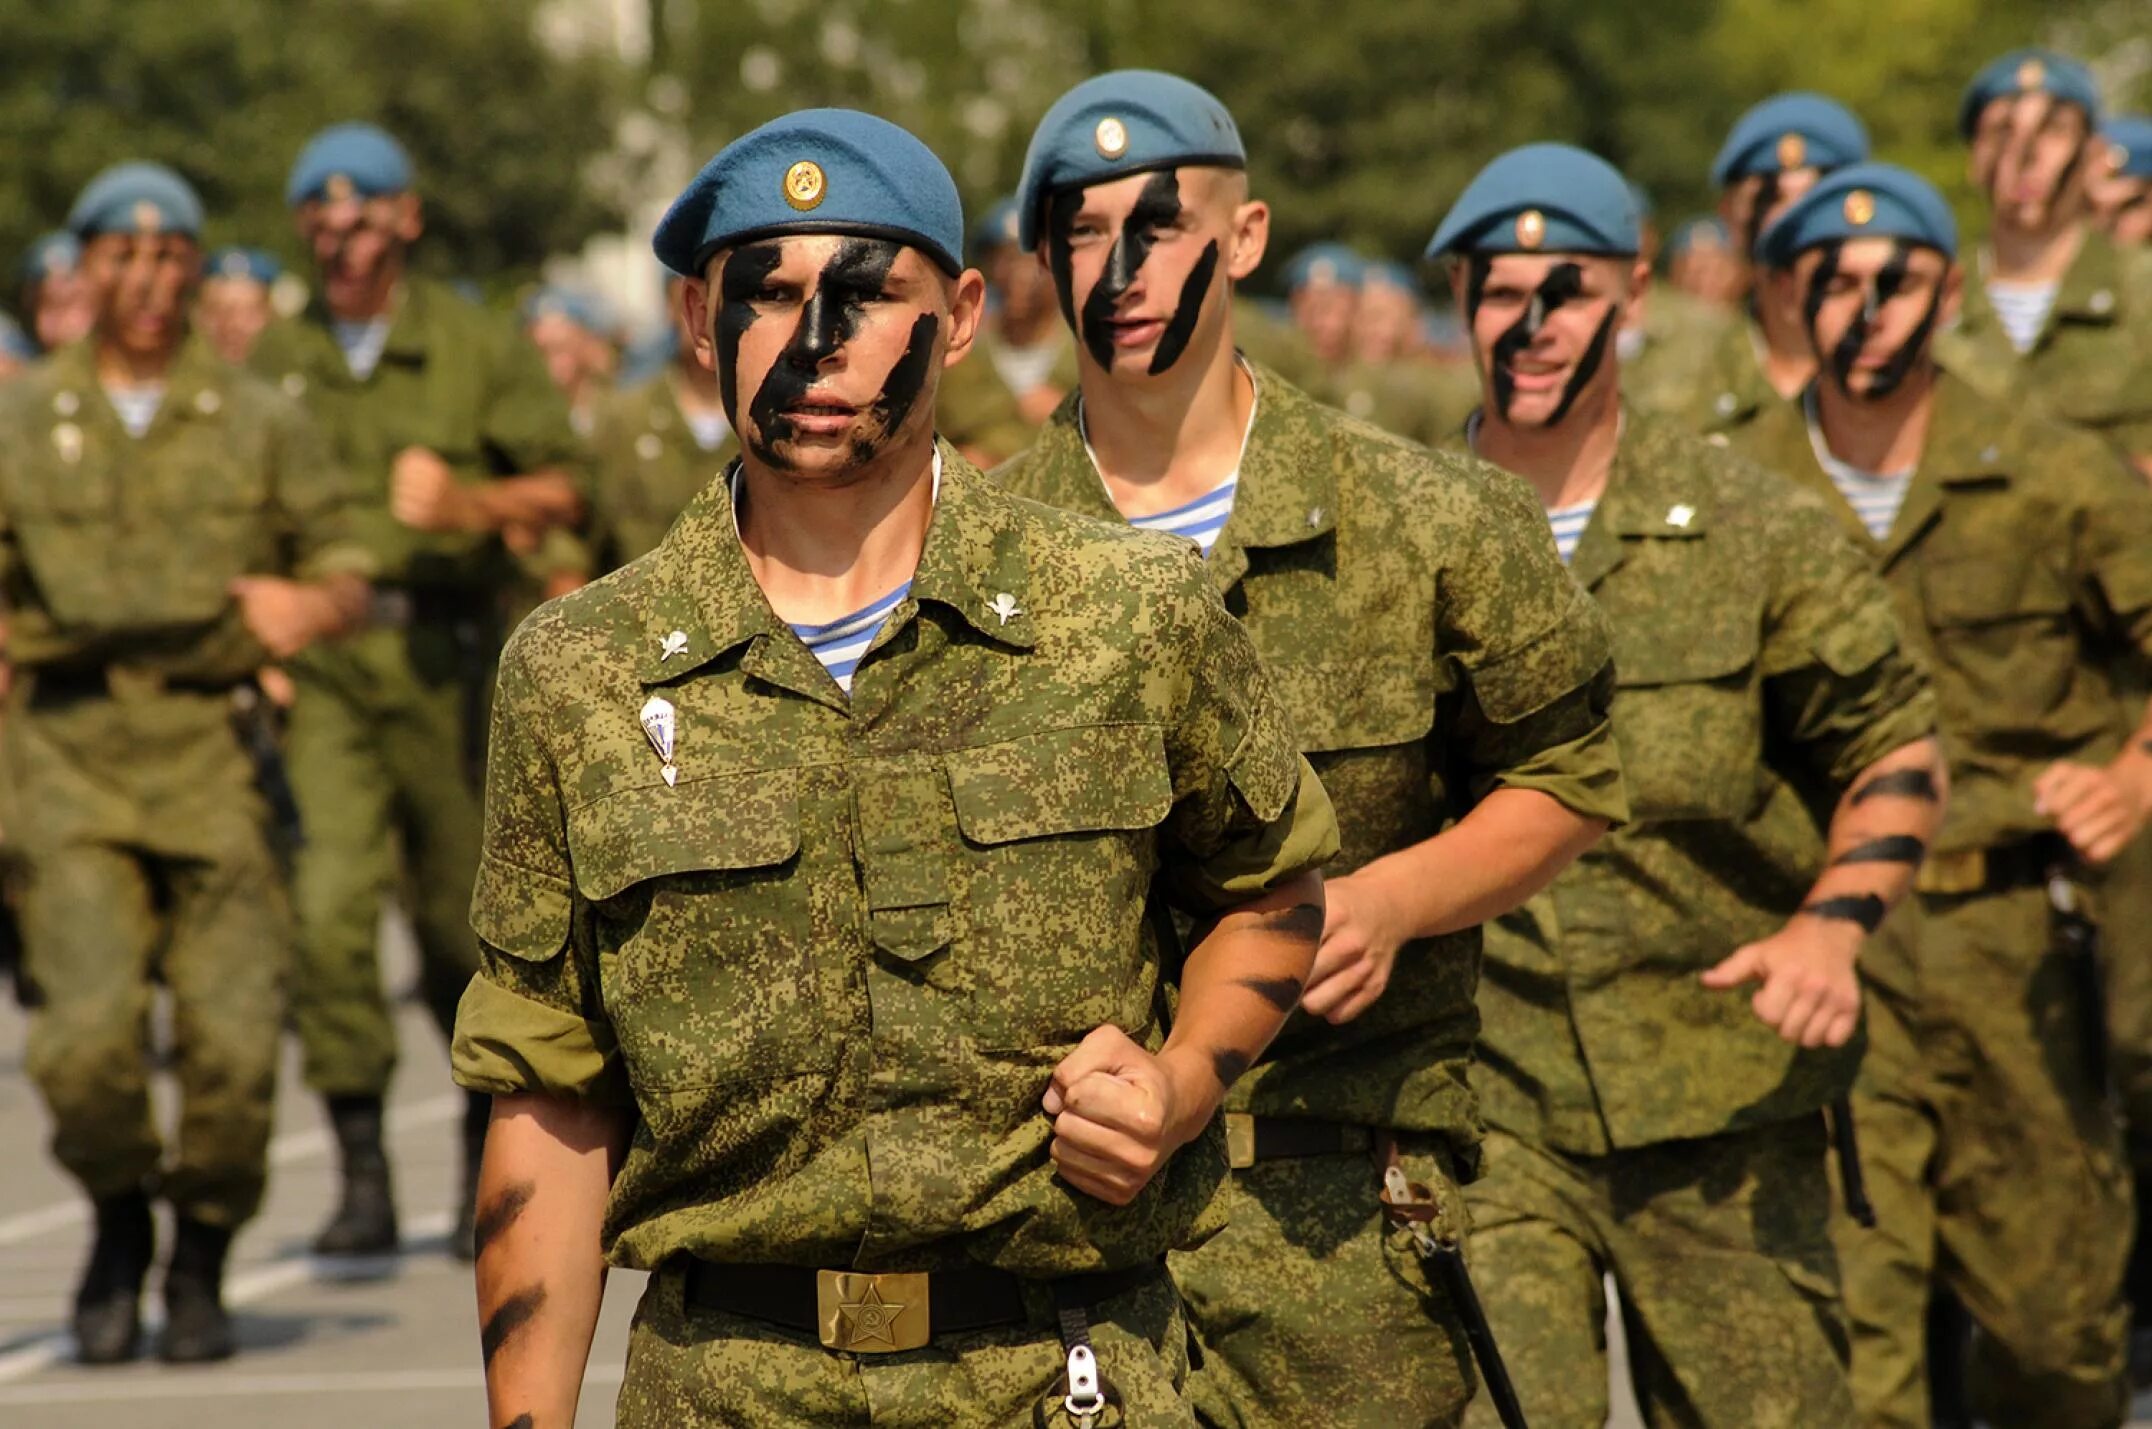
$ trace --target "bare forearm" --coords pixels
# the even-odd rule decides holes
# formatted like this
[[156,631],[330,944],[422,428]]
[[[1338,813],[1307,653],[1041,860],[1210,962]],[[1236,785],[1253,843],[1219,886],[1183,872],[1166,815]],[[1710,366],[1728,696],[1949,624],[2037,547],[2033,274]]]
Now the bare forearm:
[[1943,817],[1947,795],[1947,773],[1936,741],[1927,739],[1900,747],[1862,770],[1838,802],[1828,830],[1828,862],[1801,907],[1803,915],[1852,924],[1865,934],[1874,932],[1888,912],[1905,895]]
[[356,628],[365,618],[370,598],[370,584],[358,576],[346,573],[339,573],[325,577],[313,585],[323,601],[324,615],[319,638],[332,638]]
[[1515,909],[1541,890],[1606,832],[1607,822],[1578,815],[1550,796],[1534,790],[1502,788],[1492,792],[1450,829],[1363,866],[1352,877],[1374,881],[1406,920],[1408,938],[1434,937],[1476,926]]
[[1224,915],[1208,927],[1184,961],[1178,1012],[1160,1058],[1186,1093],[1181,1100],[1186,1141],[1207,1122],[1228,1089],[1262,1053],[1297,1004],[1311,968],[1325,918],[1321,876],[1309,872]]
[[478,1196],[476,1279],[490,1421],[496,1425],[520,1424],[526,1429],[571,1429],[581,1382],[601,1302],[604,1277],[600,1232],[608,1189],[632,1128],[621,1110],[545,1097],[497,1097],[487,1139]]
[[473,503],[486,529],[497,531],[513,526],[529,528],[534,531],[573,526],[583,517],[584,503],[573,481],[562,472],[544,471],[523,475],[500,478],[472,488]]

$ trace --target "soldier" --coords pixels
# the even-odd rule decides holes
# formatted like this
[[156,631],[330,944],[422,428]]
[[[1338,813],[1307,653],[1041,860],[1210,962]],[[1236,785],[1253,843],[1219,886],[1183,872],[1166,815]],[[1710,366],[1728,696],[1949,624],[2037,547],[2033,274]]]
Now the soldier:
[[1957,309],[1963,287],[1950,208],[1927,182],[1891,166],[1864,165],[1830,176],[1765,235],[1769,256],[1794,274],[1821,373],[1801,400],[1738,439],[1751,454],[1826,491],[1845,526],[1870,548],[1934,677],[1952,789],[1950,811],[1909,900],[1862,959],[1870,984],[1870,1046],[1854,1099],[1878,1221],[1872,1232],[1841,1226],[1856,1401],[1864,1424],[1927,1425],[1922,1322],[1932,1282],[1949,1286],[1981,1327],[1973,1368],[1975,1408],[1992,1424],[2113,1426],[2122,1420],[2124,1317],[2119,1288],[2130,1232],[2129,1192],[2099,1040],[2095,954],[2101,905],[2086,900],[2087,873],[2132,843],[2152,795],[2152,711],[2123,700],[2115,669],[2124,653],[2152,653],[2152,495],[2099,440],[1981,395],[1934,358],[1935,334]]
[[[688,282],[689,321],[743,443],[742,459],[690,507],[652,556],[540,612],[505,653],[489,768],[486,847],[472,913],[485,953],[458,1020],[456,1075],[498,1099],[486,1155],[479,1288],[493,1421],[567,1427],[599,1302],[601,1223],[610,1260],[655,1270],[630,1339],[621,1425],[1090,1424],[1111,1399],[1128,1425],[1184,1425],[1185,1332],[1161,1256],[1201,1230],[1224,1168],[1214,1115],[1222,1094],[1279,1027],[1311,964],[1336,824],[1249,646],[1185,546],[1011,500],[932,433],[936,374],[974,342],[984,280],[960,267],[961,207],[947,170],[909,133],[858,112],[813,109],[764,125],[715,156],[659,223],[655,251]],[[1162,940],[1171,907],[1206,929],[1184,956]],[[1168,1036],[1164,982],[1179,983]]]
[[1710,307],[1731,310],[1741,303],[1747,286],[1747,264],[1734,252],[1725,222],[1716,215],[1699,215],[1675,227],[1665,246],[1668,285]]
[[270,289],[282,270],[274,256],[260,248],[226,247],[209,255],[194,316],[210,346],[229,363],[244,363],[273,316]]
[[570,423],[578,435],[586,437],[592,434],[598,405],[611,387],[619,358],[613,335],[614,326],[595,297],[557,286],[540,289],[523,305],[522,318],[526,335],[541,354],[548,376],[568,406]]
[[2131,115],[2110,117],[2099,126],[2100,137],[2108,146],[2105,175],[2093,179],[2091,195],[2098,223],[2118,248],[2139,249],[2152,245],[2152,116]]
[[[66,346],[0,395],[0,579],[15,678],[0,744],[12,809],[34,811],[7,830],[28,866],[19,906],[32,1020],[25,1062],[54,1120],[54,1154],[95,1203],[95,1244],[76,1295],[72,1326],[84,1363],[111,1364],[136,1354],[140,1289],[154,1258],[152,1195],[172,1206],[176,1235],[163,1284],[162,1357],[173,1362],[225,1358],[234,1348],[220,1287],[231,1236],[259,1207],[265,1178],[291,921],[247,755],[233,728],[233,696],[257,669],[347,627],[364,610],[369,553],[347,537],[352,492],[315,429],[286,397],[223,363],[187,330],[188,297],[200,270],[200,202],[182,179],[161,165],[121,164],[92,180],[69,215],[98,314],[91,340]],[[171,995],[179,1102],[177,1144],[161,1142],[151,1108],[146,1026],[156,983]]]
[[1456,431],[1473,404],[1469,394],[1476,391],[1468,370],[1456,364],[1440,365],[1428,359],[1421,328],[1420,286],[1416,275],[1401,263],[1375,262],[1364,266],[1352,327],[1350,360],[1338,369],[1326,394],[1343,411],[1392,433],[1427,445],[1441,442]]
[[1016,494],[1188,538],[1207,554],[1208,576],[1246,626],[1308,755],[1337,796],[1344,829],[1320,955],[1298,1017],[1228,1102],[1229,1225],[1214,1241],[1173,1261],[1205,1351],[1193,1398],[1206,1423],[1252,1425],[1456,1423],[1473,1386],[1461,1307],[1431,1286],[1407,1232],[1388,1224],[1376,1196],[1391,1163],[1435,1191],[1443,1236],[1462,1231],[1458,1183],[1474,1172],[1477,1119],[1468,1085],[1479,923],[1525,899],[1624,811],[1606,711],[1611,679],[1603,618],[1563,572],[1529,495],[1514,479],[1468,458],[1432,454],[1315,402],[1236,350],[1231,285],[1261,262],[1269,209],[1250,199],[1233,118],[1208,92],[1171,75],[1131,70],[1089,79],[1054,104],[1033,136],[1021,189],[1023,239],[1052,271],[1081,348],[1082,383],[1027,454],[996,475]]
[[1600,1426],[1608,1415],[1603,1278],[1619,1287],[1633,1380],[1647,1420],[1797,1429],[1850,1423],[1844,1322],[1839,1308],[1824,1109],[1847,1093],[1860,1054],[1858,949],[1902,895],[1941,814],[1933,698],[1899,641],[1889,594],[1819,500],[1662,419],[1623,411],[1618,370],[1600,355],[1648,279],[1635,210],[1618,171],[1569,145],[1535,144],[1498,157],[1472,181],[1436,231],[1427,256],[1447,260],[1486,392],[1466,431],[1474,449],[1532,483],[1566,560],[1613,622],[1617,689],[1612,711],[1633,817],[1523,908],[1488,927],[1477,1085],[1488,1126],[1485,1175],[1466,1189],[1488,1312],[1534,1426]]
[[1328,367],[1348,361],[1364,263],[1359,254],[1343,243],[1323,242],[1304,247],[1288,261],[1283,276],[1293,323],[1315,358]]
[[42,351],[50,351],[79,340],[88,334],[97,316],[97,300],[80,268],[81,246],[74,234],[62,231],[43,235],[33,243],[20,264],[18,291],[19,310],[26,329]]
[[1016,207],[1012,197],[997,202],[973,228],[972,251],[993,299],[982,325],[979,343],[983,357],[1013,395],[1025,420],[1035,428],[1045,421],[1076,381],[1074,347],[1056,313],[1051,278],[1016,244]]
[[1959,130],[1969,144],[1969,176],[1989,202],[1990,231],[1976,255],[1978,281],[1967,287],[1960,319],[1937,340],[1937,353],[1948,369],[1994,397],[2029,397],[2063,420],[2094,430],[2152,477],[2152,263],[2133,262],[2094,224],[2088,188],[2104,162],[2106,145],[2093,131],[2099,112],[2091,74],[2083,65],[2047,50],[2020,50],[2004,55],[1983,68],[1965,92]]
[[1814,372],[1797,311],[1788,307],[1755,267],[1756,240],[1774,218],[1834,168],[1866,159],[1869,139],[1859,119],[1835,101],[1814,92],[1788,92],[1760,102],[1737,120],[1714,161],[1711,178],[1721,194],[1719,212],[1751,274],[1745,316],[1727,322],[1715,317],[1646,350],[1623,375],[1624,389],[1638,408],[1671,416],[1698,432],[1731,431],[1798,392]]
[[[314,1245],[321,1254],[372,1254],[394,1248],[398,1233],[382,1134],[383,1101],[396,1055],[394,1031],[375,948],[382,894],[394,884],[409,892],[425,1001],[446,1034],[477,958],[464,916],[480,835],[477,793],[466,773],[483,732],[478,721],[498,644],[494,600],[515,577],[505,546],[535,550],[540,532],[580,517],[580,457],[562,405],[522,333],[436,284],[407,274],[407,253],[425,225],[406,155],[391,137],[368,125],[339,125],[319,133],[300,153],[286,187],[299,235],[318,265],[320,296],[301,318],[271,325],[251,362],[314,412],[384,527],[393,530],[366,630],[292,666],[297,690],[286,759],[305,829],[293,880],[301,933],[292,1009],[308,1085],[324,1097],[341,1156],[340,1204]],[[464,1128],[469,1188],[484,1130],[485,1102],[474,1096]],[[469,1194],[453,1248],[469,1252]]]
[[599,410],[593,444],[600,477],[592,498],[591,543],[601,572],[611,570],[652,550],[688,502],[730,464],[739,447],[713,371],[697,359],[693,334],[686,328],[686,279],[673,274],[666,284],[667,309],[678,341],[673,361],[659,374],[640,386],[612,396]]

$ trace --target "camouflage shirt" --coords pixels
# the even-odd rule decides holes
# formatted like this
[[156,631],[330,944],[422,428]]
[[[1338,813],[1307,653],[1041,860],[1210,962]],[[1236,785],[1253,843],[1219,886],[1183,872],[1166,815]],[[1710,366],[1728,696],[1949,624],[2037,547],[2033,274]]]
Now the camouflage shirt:
[[1478,378],[1469,363],[1440,364],[1419,360],[1400,360],[1386,363],[1352,362],[1338,369],[1330,387],[1336,407],[1389,433],[1428,445],[1444,443],[1458,431],[1479,400]]
[[1695,320],[1679,327],[1655,331],[1648,327],[1646,348],[1633,363],[1623,364],[1622,390],[1635,411],[1669,417],[1688,430],[1707,435],[1735,430],[1784,401],[1766,376],[1758,354],[1762,337],[1753,320],[1742,313],[1702,308]]
[[435,282],[407,281],[377,365],[365,379],[355,377],[333,335],[325,308],[269,325],[250,358],[251,367],[305,406],[326,428],[337,459],[353,473],[369,503],[385,517],[372,528],[382,533],[384,578],[413,585],[488,588],[513,582],[517,571],[495,535],[419,532],[385,520],[393,458],[408,446],[429,448],[467,481],[558,469],[587,484],[590,469],[568,421],[566,404],[553,388],[536,353],[512,319],[483,310]]
[[702,448],[683,413],[669,371],[633,389],[613,394],[598,409],[592,441],[598,474],[593,496],[590,540],[600,572],[612,570],[654,548],[686,504],[728,466],[738,450],[737,438],[729,433],[714,450]]
[[1577,547],[1571,569],[1613,621],[1617,689],[1612,713],[1633,818],[1586,853],[1544,893],[1488,929],[1479,1087],[1491,1124],[1578,1156],[1742,1129],[1815,1111],[1847,1090],[1862,1046],[1804,1051],[1753,1016],[1750,989],[1707,991],[1696,979],[1743,944],[1777,932],[1800,904],[1826,862],[1825,820],[1841,793],[1866,764],[1934,732],[1934,696],[1899,640],[1889,593],[1816,496],[1737,459],[1666,419],[1629,414],[1605,492]]
[[[1612,687],[1605,619],[1562,570],[1546,522],[1521,481],[1469,457],[1429,452],[1324,407],[1257,365],[1258,408],[1242,462],[1234,508],[1207,563],[1211,579],[1246,626],[1301,741],[1339,809],[1343,847],[1328,871],[1339,874],[1435,835],[1497,787],[1541,790],[1584,816],[1617,820],[1624,814],[1618,765],[1605,711]],[[1229,1105],[1258,1113],[1449,1133],[1465,1146],[1478,1130],[1465,1075],[1477,1026],[1478,930],[1408,943],[1383,997],[1357,1019],[1338,1027],[1297,1013],[1259,1066],[1234,1089]],[[1118,520],[1119,516],[1083,445],[1073,393],[1031,451],[995,474],[1014,492]]]
[[1960,320],[1935,337],[1935,355],[1944,366],[1990,398],[2029,396],[2056,418],[2097,432],[2120,452],[2152,458],[2152,255],[2122,251],[2104,234],[2088,228],[2082,250],[2066,274],[2049,315],[2029,352],[2020,355],[2003,329],[1977,271],[1968,271]]
[[2152,492],[2101,441],[2016,406],[1997,404],[1946,372],[1940,379],[1923,457],[1887,541],[1872,541],[1817,464],[1801,404],[1789,404],[1735,439],[1742,453],[1824,490],[1846,528],[1881,567],[1906,628],[1921,644],[1934,681],[1952,788],[1938,850],[1955,851],[2009,844],[2052,827],[2033,807],[2032,780],[2055,759],[2103,763],[2117,754],[2139,716],[2118,693],[2118,656],[2152,651]]
[[99,384],[90,343],[72,344],[0,390],[0,600],[9,615],[8,659],[15,666],[118,664],[193,683],[238,683],[269,660],[245,626],[228,589],[231,579],[250,574],[316,579],[334,572],[370,573],[373,557],[359,536],[357,492],[316,427],[295,404],[255,378],[226,366],[200,339],[189,339],[169,372],[161,405],[142,438],[129,435]]
[[[634,1141],[611,1193],[604,1238],[615,1263],[649,1268],[671,1255],[868,1269],[930,1269],[971,1260],[1036,1277],[1142,1264],[1187,1238],[1225,1172],[1219,1136],[1186,1148],[1127,1209],[1112,1209],[1055,1179],[1041,1100],[1052,1068],[1090,1031],[1109,1022],[1155,1047],[1169,958],[1156,935],[1168,907],[1202,919],[1322,863],[1337,847],[1330,803],[1293,743],[1248,642],[1183,544],[1049,511],[1001,494],[945,444],[941,493],[912,586],[856,671],[850,700],[768,605],[748,568],[722,481],[696,498],[654,553],[534,614],[504,652],[489,764],[483,857],[472,907],[483,962],[460,1007],[452,1061],[460,1084],[481,1091],[599,1099],[635,1109]],[[670,703],[675,787],[642,721],[653,697]]]

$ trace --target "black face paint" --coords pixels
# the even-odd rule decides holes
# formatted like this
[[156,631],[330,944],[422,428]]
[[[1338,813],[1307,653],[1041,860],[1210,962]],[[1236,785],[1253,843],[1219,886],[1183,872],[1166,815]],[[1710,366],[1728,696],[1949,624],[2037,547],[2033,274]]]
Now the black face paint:
[[[1496,408],[1507,421],[1515,393],[1511,362],[1530,345],[1555,310],[1583,296],[1581,265],[1573,262],[1559,262],[1550,269],[1530,297],[1524,314],[1497,338],[1490,351],[1489,372]],[[1547,424],[1552,427],[1562,421],[1576,400],[1595,375],[1610,345],[1617,311],[1611,304],[1583,355],[1577,363]],[[1474,255],[1468,273],[1467,320],[1475,323],[1493,261],[1486,255]]]
[[876,431],[856,439],[853,446],[855,460],[863,463],[872,459],[881,446],[902,427],[923,388],[934,353],[939,322],[933,313],[922,313],[915,321],[904,353],[892,368],[871,408],[879,421]]
[[[1070,229],[1080,205],[1080,193],[1070,192],[1055,199],[1049,236],[1049,262],[1065,318],[1100,368],[1111,370],[1115,354],[1111,324],[1117,302],[1134,281],[1155,245],[1159,231],[1176,224],[1182,213],[1177,169],[1153,172],[1138,195],[1106,257],[1103,273],[1077,310],[1073,289]],[[1161,339],[1149,370],[1155,374],[1177,361],[1187,344],[1216,263],[1216,246],[1214,242],[1184,284],[1180,305]]]
[[[1924,350],[1940,309],[1941,289],[1936,289],[1922,318],[1888,362],[1876,371],[1867,389],[1856,393],[1851,385],[1854,368],[1876,319],[1903,287],[1909,270],[1910,249],[1904,242],[1894,241],[1887,262],[1863,289],[1862,306],[1828,356],[1828,369],[1837,388],[1848,396],[1867,401],[1880,400],[1900,386]],[[1823,357],[1817,321],[1839,267],[1843,241],[1828,244],[1810,283],[1804,306],[1812,347]]]
[[725,259],[719,282],[719,303],[715,325],[715,342],[721,405],[734,431],[742,430],[737,398],[737,356],[741,337],[757,318],[751,303],[760,294],[768,277],[782,262],[781,244],[773,240],[741,247]]
[[759,457],[771,465],[787,465],[776,449],[796,436],[788,414],[819,378],[822,363],[855,337],[867,302],[879,297],[899,251],[897,243],[883,239],[846,238],[825,264],[814,289],[804,304],[792,337],[749,404],[749,436]]
[[1218,244],[1214,239],[1205,248],[1185,280],[1175,312],[1163,331],[1148,369],[1150,375],[1156,375],[1172,367],[1184,353],[1195,329],[1217,265],[1219,254]]

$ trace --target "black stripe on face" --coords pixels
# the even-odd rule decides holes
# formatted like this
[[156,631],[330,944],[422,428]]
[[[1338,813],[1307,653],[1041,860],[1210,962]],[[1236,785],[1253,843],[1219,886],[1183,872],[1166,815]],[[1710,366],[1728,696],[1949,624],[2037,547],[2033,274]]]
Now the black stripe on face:
[[[1827,366],[1835,386],[1848,396],[1871,401],[1884,398],[1900,386],[1924,352],[1940,310],[1941,288],[1939,284],[1919,322],[1883,367],[1877,369],[1866,389],[1856,392],[1852,386],[1853,371],[1876,320],[1906,284],[1912,251],[1904,241],[1894,241],[1885,265],[1863,287],[1861,308],[1828,356]],[[1811,280],[1804,304],[1812,346],[1822,356],[1822,339],[1816,324],[1831,281],[1836,277],[1842,256],[1842,240],[1829,245]]]
[[1185,280],[1176,310],[1161,336],[1148,369],[1151,375],[1162,373],[1174,365],[1185,352],[1197,324],[1218,263],[1220,249],[1214,239],[1207,246]]
[[856,336],[867,303],[880,297],[900,247],[887,239],[846,238],[826,262],[814,288],[804,303],[792,337],[749,404],[751,438],[758,456],[771,465],[785,464],[777,454],[777,446],[797,436],[787,415],[819,378],[822,365]]
[[[1152,173],[1138,195],[1107,255],[1101,276],[1078,307],[1072,285],[1071,228],[1082,201],[1080,192],[1074,191],[1055,197],[1049,227],[1049,261],[1064,317],[1099,367],[1111,371],[1115,354],[1111,324],[1118,302],[1135,280],[1162,231],[1177,223],[1183,213],[1177,170],[1169,169]],[[1179,357],[1188,340],[1184,335],[1170,357],[1161,363],[1175,324],[1185,323],[1188,333],[1194,331],[1195,315],[1177,310],[1149,370],[1159,372]],[[1217,260],[1213,251],[1197,266],[1205,269],[1204,289]],[[1184,284],[1182,307],[1188,306],[1189,288]]]
[[[1530,296],[1524,313],[1493,342],[1490,352],[1490,378],[1498,411],[1507,421],[1516,392],[1511,363],[1530,346],[1555,310],[1583,296],[1583,270],[1578,263],[1566,261],[1553,264]],[[1611,306],[1576,366],[1548,425],[1559,423],[1597,371],[1610,342],[1615,314]],[[1472,260],[1468,289],[1468,319],[1476,321],[1492,259],[1477,254]]]

